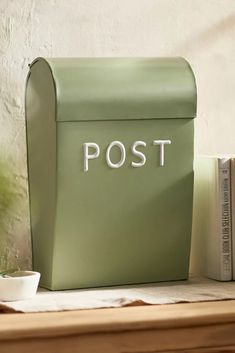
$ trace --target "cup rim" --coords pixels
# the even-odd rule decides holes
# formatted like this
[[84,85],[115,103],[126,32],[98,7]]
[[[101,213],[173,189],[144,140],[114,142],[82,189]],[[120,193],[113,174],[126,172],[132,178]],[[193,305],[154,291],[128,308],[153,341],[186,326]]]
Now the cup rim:
[[0,280],[15,280],[25,278],[30,278],[40,276],[40,273],[36,271],[24,270],[20,270],[5,276],[7,277],[1,276],[0,275]]

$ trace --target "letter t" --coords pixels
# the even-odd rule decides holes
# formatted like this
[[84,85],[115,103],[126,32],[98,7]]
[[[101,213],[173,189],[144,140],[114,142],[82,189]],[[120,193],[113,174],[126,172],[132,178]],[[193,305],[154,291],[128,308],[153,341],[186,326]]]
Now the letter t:
[[154,140],[153,143],[155,145],[159,145],[160,147],[160,166],[164,166],[164,146],[168,144],[171,144],[171,140]]

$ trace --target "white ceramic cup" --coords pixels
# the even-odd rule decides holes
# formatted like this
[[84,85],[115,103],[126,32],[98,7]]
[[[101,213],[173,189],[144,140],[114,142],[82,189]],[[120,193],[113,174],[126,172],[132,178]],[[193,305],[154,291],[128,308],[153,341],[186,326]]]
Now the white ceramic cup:
[[32,271],[18,271],[10,274],[6,277],[0,277],[0,301],[15,301],[29,299],[35,295],[37,290],[40,277],[40,273]]

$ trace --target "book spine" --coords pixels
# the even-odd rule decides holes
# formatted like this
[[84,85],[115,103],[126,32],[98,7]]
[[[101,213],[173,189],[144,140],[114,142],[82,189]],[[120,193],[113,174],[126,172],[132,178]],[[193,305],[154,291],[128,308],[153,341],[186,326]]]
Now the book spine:
[[231,161],[231,202],[231,211],[232,229],[232,264],[233,264],[232,268],[233,276],[233,280],[235,280],[235,158],[232,158]]
[[232,280],[232,244],[231,215],[231,182],[230,159],[223,158],[218,160],[219,184],[218,182],[219,192],[219,213],[220,211],[219,220],[219,232],[218,232],[220,239],[219,238],[220,248],[220,280],[225,281]]

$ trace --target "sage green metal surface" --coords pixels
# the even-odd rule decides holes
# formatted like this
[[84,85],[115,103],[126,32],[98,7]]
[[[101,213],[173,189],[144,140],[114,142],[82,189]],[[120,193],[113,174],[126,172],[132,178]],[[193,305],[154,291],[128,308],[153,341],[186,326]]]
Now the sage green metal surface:
[[[30,206],[34,269],[42,273],[41,285],[51,289],[64,289],[186,279],[188,274],[192,217],[193,177],[193,149],[194,119],[196,112],[196,90],[194,76],[188,63],[181,58],[121,59],[46,59],[38,58],[31,65],[26,88],[26,115]],[[122,167],[113,169],[108,166],[105,158],[107,147],[113,141],[122,141],[126,150],[126,160]],[[83,143],[94,142],[100,146],[100,157],[89,161],[89,171],[84,171]],[[130,163],[140,161],[131,151],[132,143],[140,140],[146,142],[146,147],[138,147],[146,156],[146,165],[134,169]],[[153,140],[171,139],[171,145],[165,145],[165,166],[159,166],[159,146],[153,146]],[[112,148],[111,159],[115,164],[121,157],[117,148]]]

